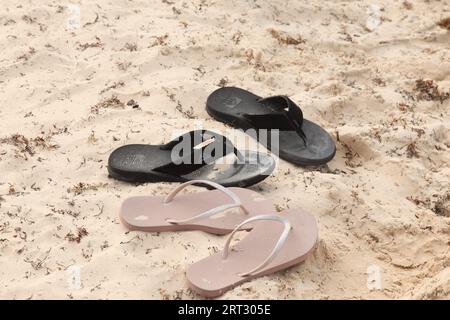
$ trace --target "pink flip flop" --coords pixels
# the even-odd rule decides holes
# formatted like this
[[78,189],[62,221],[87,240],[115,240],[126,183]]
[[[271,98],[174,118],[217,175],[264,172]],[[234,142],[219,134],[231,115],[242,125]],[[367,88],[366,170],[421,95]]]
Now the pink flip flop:
[[[241,222],[262,213],[269,213],[274,211],[274,206],[272,202],[264,198],[256,192],[248,189],[234,187],[226,188],[216,183],[205,180],[191,180],[180,185],[165,197],[159,196],[141,196],[128,198],[123,202],[120,214],[121,221],[131,230],[153,232],[195,230],[199,230],[215,234],[228,234]],[[208,185],[216,189],[208,191],[178,195],[180,191],[192,184],[199,184]]]
[[[229,236],[223,251],[219,252],[191,265],[188,269],[186,274],[190,287],[199,294],[206,297],[217,297],[241,283],[288,268],[305,260],[315,247],[318,239],[318,228],[314,217],[310,214],[301,209],[288,209],[279,214],[258,215],[250,218],[239,224]],[[254,226],[247,236],[230,249],[230,242],[236,231],[241,230],[245,225],[259,220],[263,220]]]

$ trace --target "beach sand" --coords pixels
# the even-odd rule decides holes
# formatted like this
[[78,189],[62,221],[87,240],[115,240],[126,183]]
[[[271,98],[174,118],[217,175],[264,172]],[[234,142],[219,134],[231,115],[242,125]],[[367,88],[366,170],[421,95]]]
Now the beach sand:
[[226,293],[222,299],[366,299],[370,298],[423,299],[450,298],[450,41],[449,1],[210,1],[192,0],[182,1],[42,1],[38,2],[3,0],[0,16],[0,261],[0,298],[5,299],[155,299],[200,298],[186,286],[185,267],[223,248],[226,237],[197,232],[151,234],[127,231],[117,217],[122,200],[133,195],[165,195],[175,184],[131,184],[107,178],[108,153],[125,143],[166,143],[177,132],[203,127],[225,133],[231,129],[209,117],[205,110],[206,97],[221,85],[242,87],[263,96],[287,94],[302,107],[305,117],[325,127],[336,140],[337,156],[326,166],[305,169],[280,160],[276,173],[252,188],[275,202],[278,209],[304,207],[318,219],[320,239],[313,255],[304,263],[283,272],[253,280]]

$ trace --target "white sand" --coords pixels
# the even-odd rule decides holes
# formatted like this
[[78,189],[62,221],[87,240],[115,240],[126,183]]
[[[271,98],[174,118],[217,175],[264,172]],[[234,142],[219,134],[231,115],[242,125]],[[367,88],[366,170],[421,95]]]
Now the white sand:
[[[315,299],[396,298],[450,298],[450,222],[449,213],[450,165],[450,101],[428,101],[414,89],[417,78],[432,79],[443,93],[450,91],[450,32],[435,23],[450,16],[448,1],[374,1],[174,1],[74,1],[82,16],[77,27],[76,7],[66,8],[68,2],[3,0],[0,16],[0,192],[0,297],[21,299],[114,298],[199,298],[187,288],[184,273],[187,266],[222,247],[226,238],[197,232],[154,234],[128,233],[118,220],[119,205],[129,195],[166,194],[174,185],[150,184],[137,186],[108,178],[106,166],[109,152],[124,143],[166,143],[176,129],[191,130],[199,123],[210,129],[223,130],[227,127],[211,119],[204,110],[206,98],[220,83],[247,88],[260,95],[288,94],[303,107],[305,117],[323,125],[337,140],[337,155],[324,169],[304,169],[281,161],[277,174],[252,188],[275,201],[280,208],[303,206],[318,218],[321,239],[314,255],[305,263],[281,273],[257,279],[228,292],[222,298],[311,298]],[[132,99],[139,103],[140,109],[120,105],[92,106],[115,95],[123,104]],[[70,241],[79,229],[84,227],[88,234],[78,241]],[[379,287],[376,280],[377,269],[381,273]],[[75,278],[80,270],[80,284]]]

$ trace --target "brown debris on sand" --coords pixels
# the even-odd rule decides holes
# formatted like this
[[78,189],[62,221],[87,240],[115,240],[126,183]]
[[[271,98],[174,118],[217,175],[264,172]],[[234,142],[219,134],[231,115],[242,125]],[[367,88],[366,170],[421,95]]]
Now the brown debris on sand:
[[128,51],[133,52],[138,51],[138,47],[136,43],[132,42],[134,43],[127,42],[121,50],[122,51]]
[[450,191],[442,195],[436,194],[432,195],[438,200],[433,200],[428,197],[422,199],[417,197],[409,196],[405,198],[410,201],[416,205],[416,206],[420,206],[433,211],[436,215],[444,217],[450,217]]
[[107,86],[98,93],[102,94],[112,89],[115,89],[120,88],[125,86],[125,82],[123,81],[117,81],[119,82],[115,82],[110,85]]
[[406,199],[410,201],[416,205],[416,206],[420,206],[429,207],[430,203],[430,199],[428,198],[424,200],[420,199],[421,198],[411,196],[407,196]]
[[28,160],[28,156],[34,156],[36,152],[36,148],[51,150],[57,149],[59,147],[57,144],[53,144],[48,141],[51,137],[44,137],[40,136],[30,139],[21,134],[14,134],[10,136],[0,139],[0,143],[8,144],[16,147],[16,157],[20,157]]
[[134,109],[138,109],[139,107],[139,103],[133,99],[130,99],[127,103],[126,105],[132,107]]
[[447,192],[446,194],[440,197],[439,198],[432,209],[437,215],[441,216],[450,217],[450,192]]
[[353,152],[353,151],[350,147],[350,146],[344,143],[341,143],[344,149],[345,153],[345,164],[350,167],[353,168],[360,167],[362,164],[359,154],[357,152]]
[[439,21],[439,22],[436,24],[442,28],[449,30],[450,30],[450,17],[446,17],[448,18],[445,18]]
[[18,153],[25,154],[32,156],[35,154],[34,149],[29,139],[24,136],[20,134],[13,134],[12,136],[5,138],[1,139],[0,142],[3,143],[13,145],[18,148]]
[[104,44],[98,36],[96,36],[94,42],[80,43],[78,43],[78,45],[77,50],[84,51],[89,48],[103,48],[104,46]]
[[190,106],[187,110],[183,108],[183,107],[179,101],[177,103],[176,110],[182,114],[184,116],[189,119],[196,119],[197,117],[195,114],[192,106]]
[[91,107],[91,113],[95,114],[99,114],[100,109],[111,109],[109,108],[116,109],[122,109],[125,107],[125,103],[122,102],[117,96],[113,95],[113,96],[107,99],[101,101],[95,105]]
[[28,51],[25,53],[21,55],[17,58],[17,61],[23,61],[25,62],[29,60],[36,52],[36,51],[33,47],[29,47]]
[[266,30],[271,34],[273,38],[277,40],[279,44],[292,45],[297,45],[301,44],[305,42],[306,41],[300,37],[302,36],[298,36],[295,38],[287,34],[283,33],[280,32],[272,28]]
[[90,190],[97,191],[99,188],[104,187],[108,185],[107,183],[104,183],[90,184],[82,182],[80,182],[75,185],[67,190],[68,193],[74,193],[75,195],[79,195],[86,191]]
[[217,86],[222,87],[228,86],[226,85],[229,83],[229,79],[226,77],[222,77],[224,78],[221,78],[218,84],[217,85]]
[[[37,258],[33,260],[29,257],[24,258],[24,262],[29,263],[34,270],[39,270],[45,267],[45,264],[48,258],[51,251],[51,249],[50,249],[45,252],[43,257],[41,258]],[[22,252],[18,252],[19,254]]]
[[76,218],[77,217],[81,214],[80,213],[79,211],[75,211],[68,209],[59,209],[53,208],[52,207],[51,212],[54,213],[62,215],[69,215]]
[[68,233],[65,237],[69,242],[73,242],[80,243],[82,238],[88,235],[88,231],[83,227],[84,228],[78,228],[75,234],[71,232]]
[[412,142],[408,144],[406,148],[406,156],[409,158],[419,158],[419,153],[417,149],[416,143],[414,142]]
[[23,21],[29,24],[32,24],[37,22],[36,18],[34,18],[28,15],[23,15],[22,18]]
[[412,10],[413,8],[413,4],[410,2],[405,0],[402,4],[405,9],[408,10]]
[[440,101],[441,103],[446,100],[450,98],[450,92],[444,92],[440,91],[437,84],[432,80],[417,79],[415,83],[414,91],[416,92],[416,98],[419,100],[436,101]]
[[167,34],[165,34],[161,36],[155,36],[153,37],[154,39],[153,43],[150,44],[150,47],[160,46],[164,46],[167,45],[167,41],[169,37],[169,35]]

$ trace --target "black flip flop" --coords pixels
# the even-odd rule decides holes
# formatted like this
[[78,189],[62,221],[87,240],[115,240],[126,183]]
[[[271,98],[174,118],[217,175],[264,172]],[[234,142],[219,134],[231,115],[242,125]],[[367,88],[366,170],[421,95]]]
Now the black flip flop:
[[[237,186],[244,187],[255,184],[263,180],[272,173],[275,167],[275,160],[269,155],[252,151],[238,151],[228,139],[217,133],[205,130],[196,130],[187,133],[166,144],[160,145],[130,144],[120,147],[112,152],[108,161],[108,170],[111,177],[121,180],[133,182],[182,182],[200,179],[213,181],[227,187]],[[235,158],[231,164],[217,163],[219,159],[231,154],[235,153]]]
[[[215,91],[208,97],[206,107],[207,111],[213,118],[237,128],[245,130],[254,129],[257,140],[270,150],[274,151],[271,144],[271,129],[279,129],[279,157],[290,162],[301,165],[319,165],[327,163],[335,156],[336,146],[330,135],[318,125],[303,118],[303,114],[300,108],[288,97],[282,95],[262,98],[248,91],[234,87],[224,87]],[[259,129],[267,129],[268,138],[266,142],[259,138]]]

